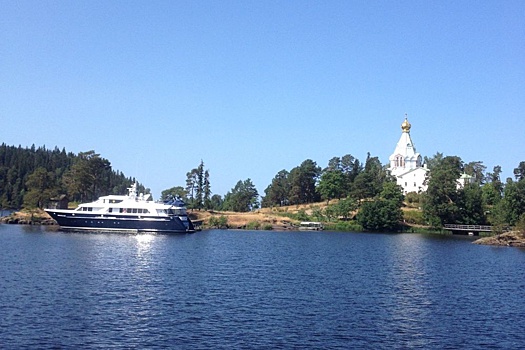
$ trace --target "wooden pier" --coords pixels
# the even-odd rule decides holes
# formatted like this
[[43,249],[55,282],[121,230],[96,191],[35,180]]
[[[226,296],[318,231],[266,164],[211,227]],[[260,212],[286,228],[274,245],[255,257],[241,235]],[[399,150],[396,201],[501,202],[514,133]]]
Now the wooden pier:
[[479,235],[480,232],[492,232],[493,228],[492,226],[484,225],[469,225],[449,224],[445,224],[443,228],[446,230],[452,231],[453,234],[460,234]]

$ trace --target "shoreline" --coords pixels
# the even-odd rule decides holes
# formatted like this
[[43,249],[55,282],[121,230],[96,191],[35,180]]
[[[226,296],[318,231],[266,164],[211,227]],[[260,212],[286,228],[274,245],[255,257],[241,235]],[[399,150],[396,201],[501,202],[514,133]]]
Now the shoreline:
[[[277,217],[268,213],[242,213],[220,212],[202,212],[194,211],[190,213],[193,220],[204,221],[213,216],[225,216],[229,219],[227,229],[238,230],[250,230],[289,231],[298,230],[293,220],[289,218]],[[7,216],[0,218],[0,223],[4,224],[58,226],[58,224],[43,211],[30,212],[18,211]],[[512,231],[492,236],[482,237],[472,242],[473,244],[525,248],[525,234],[517,231]],[[270,229],[263,229],[265,224],[272,227]],[[251,228],[253,222],[257,222],[260,224]],[[213,227],[206,227],[206,229],[213,229]],[[415,233],[424,233],[422,232],[412,232]]]

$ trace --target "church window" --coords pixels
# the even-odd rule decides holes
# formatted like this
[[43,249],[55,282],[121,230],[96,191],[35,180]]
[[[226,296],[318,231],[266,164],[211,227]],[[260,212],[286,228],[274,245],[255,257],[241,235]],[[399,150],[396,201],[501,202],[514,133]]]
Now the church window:
[[398,167],[404,167],[405,165],[404,159],[403,156],[399,155],[397,155],[395,159],[395,166]]

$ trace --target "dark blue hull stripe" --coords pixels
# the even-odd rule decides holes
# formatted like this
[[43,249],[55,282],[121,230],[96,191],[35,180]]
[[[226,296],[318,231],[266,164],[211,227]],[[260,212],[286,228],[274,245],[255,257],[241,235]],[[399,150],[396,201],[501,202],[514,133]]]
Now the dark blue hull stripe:
[[189,219],[184,222],[177,217],[169,218],[155,218],[151,217],[139,218],[137,216],[107,217],[83,215],[80,217],[67,216],[60,213],[48,212],[62,228],[69,229],[96,230],[128,231],[139,232],[164,232],[183,233],[194,232],[194,226]]

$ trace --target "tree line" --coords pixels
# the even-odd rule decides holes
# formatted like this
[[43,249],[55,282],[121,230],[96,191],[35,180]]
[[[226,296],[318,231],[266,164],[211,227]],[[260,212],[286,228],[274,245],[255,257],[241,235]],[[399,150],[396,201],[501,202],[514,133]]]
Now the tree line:
[[[23,208],[42,208],[47,207],[52,199],[65,194],[70,201],[83,202],[91,201],[109,193],[126,193],[127,188],[136,180],[125,176],[122,172],[113,170],[109,161],[92,150],[75,154],[56,147],[51,151],[44,146],[36,148],[34,144],[29,148],[10,146],[3,143],[0,147],[0,207],[16,209]],[[144,193],[149,191],[139,184],[138,189]]]
[[[309,158],[290,170],[283,169],[277,173],[265,190],[261,200],[258,192],[251,179],[239,180],[232,189],[223,196],[212,193],[210,175],[202,160],[195,168],[187,172],[185,185],[173,187],[162,192],[162,200],[178,197],[185,201],[189,208],[199,210],[217,210],[245,212],[262,207],[276,207],[314,203],[324,201],[329,205],[322,211],[316,210],[311,216],[325,220],[353,220],[367,230],[395,230],[404,219],[402,206],[408,204],[422,208],[424,224],[439,228],[448,223],[465,224],[491,224],[502,228],[525,223],[525,162],[521,162],[514,170],[514,179],[509,178],[504,182],[500,179],[501,167],[496,165],[490,173],[481,161],[465,163],[458,156],[445,156],[438,152],[435,156],[425,159],[429,172],[426,181],[428,188],[426,192],[403,195],[402,190],[379,159],[368,154],[364,163],[350,154],[330,159],[326,167],[322,168]],[[0,204],[1,208],[46,207],[51,199],[65,193],[71,201],[83,202],[93,200],[108,193],[123,194],[135,179],[113,170],[109,161],[92,150],[75,154],[56,147],[52,150],[41,147],[22,148],[1,144],[0,149]],[[462,174],[468,174],[473,181],[463,186],[457,183]],[[147,194],[150,190],[139,184],[139,191]]]
[[[328,204],[323,210],[314,209],[310,216],[303,213],[296,218],[305,220],[312,219],[333,221],[354,219],[355,223],[366,230],[381,231],[397,230],[405,219],[402,207],[409,205],[419,208],[423,215],[420,224],[440,228],[449,223],[460,224],[493,225],[500,229],[510,226],[525,225],[525,162],[521,162],[514,170],[515,179],[509,178],[504,182],[500,179],[501,167],[496,165],[490,173],[482,161],[475,161],[466,163],[456,156],[444,156],[441,152],[431,157],[424,157],[429,171],[426,181],[428,188],[426,192],[403,195],[402,189],[379,159],[368,154],[364,164],[350,154],[330,159],[326,167],[322,168],[309,158],[289,171],[284,169],[278,172],[267,187],[260,203],[258,201],[258,193],[250,179],[240,181],[223,198],[219,195],[211,195],[208,171],[203,171],[203,162],[189,173],[186,188],[180,187],[171,189],[162,195],[176,192],[182,197],[186,197],[191,208],[209,210],[249,211],[260,207],[278,207],[313,203],[324,201]],[[464,185],[458,181],[466,173],[469,180]]]

